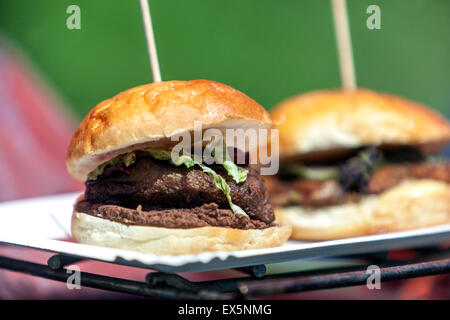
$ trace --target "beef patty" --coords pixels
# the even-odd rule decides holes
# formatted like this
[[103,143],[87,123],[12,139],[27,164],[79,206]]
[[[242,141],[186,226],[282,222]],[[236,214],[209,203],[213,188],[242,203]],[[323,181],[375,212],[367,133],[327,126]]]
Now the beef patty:
[[367,187],[358,191],[351,191],[347,190],[335,180],[330,180],[318,181],[301,179],[290,181],[282,181],[275,178],[270,178],[266,180],[270,196],[270,202],[275,206],[301,205],[308,206],[324,206],[335,205],[359,200],[365,194],[378,194],[408,179],[431,179],[450,183],[450,162],[437,162],[439,163],[399,164],[384,165],[374,171],[369,180]]
[[160,227],[173,228],[190,228],[210,226],[235,228],[240,229],[264,229],[272,226],[272,224],[268,223],[239,214],[236,214],[228,209],[222,209],[215,203],[204,204],[198,207],[187,209],[179,208],[161,209],[150,209],[144,212],[139,206],[136,210],[116,205],[98,204],[82,200],[76,204],[76,211],[99,217],[129,225],[136,225]]
[[367,192],[378,194],[396,185],[402,181],[408,179],[429,179],[441,181],[448,183],[450,183],[450,162],[442,162],[438,163],[403,164],[387,165],[381,167],[373,173],[369,181]]
[[79,202],[76,207],[77,211],[104,217],[116,221],[122,216],[131,224],[154,225],[172,227],[198,227],[207,225],[224,226],[240,228],[261,228],[268,227],[274,220],[274,213],[267,199],[264,181],[254,169],[248,168],[249,172],[245,181],[237,184],[219,164],[210,167],[226,180],[230,188],[230,193],[232,201],[246,212],[248,217],[233,213],[230,208],[227,198],[222,191],[218,189],[211,177],[196,166],[189,168],[171,165],[168,161],[157,160],[149,156],[138,158],[135,163],[127,167],[120,167],[110,166],[95,180],[87,180],[84,201]]

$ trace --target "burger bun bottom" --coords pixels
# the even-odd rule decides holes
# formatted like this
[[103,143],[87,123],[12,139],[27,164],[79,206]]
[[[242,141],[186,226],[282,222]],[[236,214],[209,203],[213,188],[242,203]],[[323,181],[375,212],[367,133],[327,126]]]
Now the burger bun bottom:
[[130,225],[121,223],[75,211],[72,216],[72,235],[79,243],[135,251],[148,254],[165,255],[197,254],[205,252],[246,250],[275,247],[284,244],[291,234],[291,228],[287,226],[275,226],[264,229],[250,229],[246,230],[221,227],[204,227],[179,229],[159,227]]
[[292,239],[300,240],[319,241],[360,236],[419,228],[435,225],[450,223],[450,186],[444,182],[423,179],[406,181],[378,195],[370,195],[357,202],[317,208],[295,206],[279,208],[274,208],[277,219],[283,224],[292,226]]

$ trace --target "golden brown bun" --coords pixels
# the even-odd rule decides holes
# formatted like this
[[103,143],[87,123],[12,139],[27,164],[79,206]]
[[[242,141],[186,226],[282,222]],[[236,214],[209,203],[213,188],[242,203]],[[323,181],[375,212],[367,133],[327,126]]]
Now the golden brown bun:
[[72,218],[72,235],[78,242],[86,244],[135,251],[143,253],[161,255],[199,254],[204,252],[245,250],[275,247],[284,244],[291,234],[291,228],[287,226],[276,226],[264,229],[257,229],[245,230],[220,227],[207,227],[179,229],[145,226],[132,226],[74,211]]
[[450,186],[443,182],[432,180],[408,180],[378,195],[367,196],[359,202],[318,208],[303,208],[299,206],[282,208],[275,208],[275,214],[281,223],[291,225],[293,229],[291,239],[317,241],[344,238],[411,229],[441,224],[450,223]]
[[170,137],[181,132],[189,132],[193,130],[195,121],[201,122],[203,128],[213,127],[218,129],[235,128],[253,128],[270,127],[271,123],[268,113],[256,102],[241,92],[221,83],[205,80],[194,80],[192,81],[172,81],[152,83],[127,90],[110,99],[103,101],[88,113],[76,131],[69,146],[66,163],[69,173],[78,180],[84,181],[89,173],[102,163],[111,159],[119,154],[143,147],[161,148],[170,144]]
[[340,90],[328,90],[318,91],[291,98],[277,105],[271,113],[273,121],[280,130],[280,156],[285,158],[297,155],[328,150],[336,150],[359,147],[367,145],[395,145],[426,144],[450,141],[450,123],[444,118],[427,107],[390,94],[378,93],[365,89],[359,89],[353,92]]

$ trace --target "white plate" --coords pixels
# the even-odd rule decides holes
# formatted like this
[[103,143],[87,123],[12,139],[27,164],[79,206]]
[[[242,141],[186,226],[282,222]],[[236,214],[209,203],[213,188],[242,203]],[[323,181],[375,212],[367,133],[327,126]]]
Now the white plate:
[[159,256],[115,249],[92,246],[58,240],[69,236],[72,207],[78,194],[71,193],[61,195],[29,199],[0,203],[0,242],[91,259],[132,266],[154,269],[166,272],[193,272],[233,268],[263,264],[270,264],[309,258],[330,257],[343,255],[364,254],[396,249],[415,248],[436,245],[450,240],[450,224],[407,231],[329,241],[313,242],[288,241],[284,246],[275,248],[229,252],[218,252],[195,255],[169,256]]

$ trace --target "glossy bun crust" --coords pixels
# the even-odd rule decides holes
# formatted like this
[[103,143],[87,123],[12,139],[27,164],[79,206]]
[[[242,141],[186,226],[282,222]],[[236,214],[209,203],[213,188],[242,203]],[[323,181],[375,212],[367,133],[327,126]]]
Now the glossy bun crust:
[[66,163],[69,173],[75,178],[81,181],[85,180],[88,173],[95,169],[98,165],[113,158],[119,154],[143,147],[161,148],[171,144],[170,137],[176,134],[193,130],[196,122],[201,123],[203,128],[266,128],[271,126],[271,121],[267,112],[256,102],[241,92],[221,83],[207,80],[194,80],[192,81],[176,81],[158,82],[140,86],[125,91],[108,100],[102,102],[89,112],[76,131],[69,146]]
[[421,145],[445,143],[450,141],[450,124],[446,119],[427,107],[394,95],[378,93],[365,89],[359,89],[355,91],[331,90],[316,91],[291,98],[281,103],[274,108],[271,114],[274,122],[280,131],[280,156],[283,158],[314,153],[316,158],[320,152],[353,148],[369,145]]

